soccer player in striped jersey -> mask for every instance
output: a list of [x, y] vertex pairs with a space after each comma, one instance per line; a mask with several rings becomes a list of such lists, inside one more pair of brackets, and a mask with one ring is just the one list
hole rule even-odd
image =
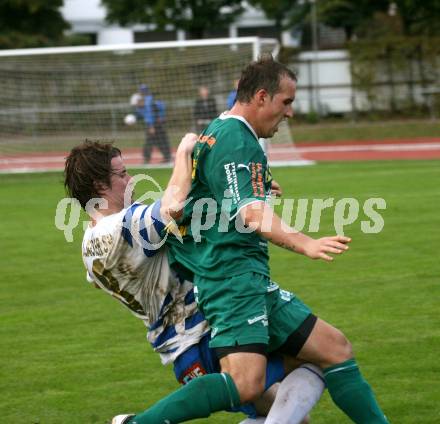
[[[147, 337], [154, 349], [160, 356], [163, 364], [171, 363], [190, 346], [196, 344], [208, 331], [207, 323], [197, 309], [192, 290], [192, 283], [181, 278], [169, 268], [167, 253], [161, 233], [172, 214], [173, 201], [183, 201], [186, 195], [180, 198], [178, 193], [165, 192], [164, 198], [148, 206], [140, 203], [132, 203], [130, 182], [131, 178], [125, 167], [120, 150], [110, 144], [86, 141], [72, 150], [66, 161], [65, 172], [65, 185], [70, 195], [78, 199], [82, 207], [90, 212], [92, 220], [84, 235], [82, 246], [82, 256], [87, 272], [87, 279], [97, 287], [110, 294], [131, 310], [134, 315], [141, 319], [149, 330]], [[179, 186], [183, 194], [191, 172], [191, 154], [194, 143], [193, 135], [187, 135], [182, 141], [177, 152], [176, 167], [170, 182], [170, 187]]]
[[[82, 254], [88, 281], [117, 299], [148, 327], [147, 337], [153, 348], [160, 356], [163, 364], [173, 363], [177, 380], [183, 384], [200, 375], [219, 371], [219, 364], [209, 347], [209, 327], [203, 316], [198, 310], [195, 302], [192, 282], [179, 275], [170, 268], [162, 234], [166, 224], [178, 216], [179, 206], [185, 199], [191, 185], [192, 162], [191, 155], [197, 136], [188, 133], [182, 140], [176, 154], [176, 164], [170, 181], [162, 199], [148, 206], [140, 203], [132, 203], [131, 178], [125, 167], [120, 150], [110, 144], [87, 141], [73, 149], [66, 160], [65, 173], [65, 186], [71, 197], [77, 198], [82, 206], [91, 216], [92, 220], [84, 235], [82, 246]], [[289, 418], [289, 423], [300, 422], [319, 399], [324, 387], [319, 371], [311, 366], [294, 371], [282, 385], [280, 391], [289, 392], [292, 399], [288, 404], [284, 401], [271, 411], [275, 423], [281, 423]], [[240, 409], [251, 417], [261, 414], [266, 414], [275, 396], [272, 389], [266, 393], [259, 404], [245, 406]], [[281, 357], [273, 357], [269, 362], [267, 376], [267, 388], [284, 377], [285, 372]], [[117, 416], [113, 423], [122, 423], [128, 416]], [[308, 399], [300, 403], [297, 398]]]

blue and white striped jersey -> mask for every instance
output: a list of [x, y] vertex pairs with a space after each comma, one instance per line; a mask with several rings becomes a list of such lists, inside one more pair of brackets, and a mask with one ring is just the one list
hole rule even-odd
[[198, 343], [202, 336], [208, 332], [208, 325], [203, 316], [197, 309], [194, 297], [192, 282], [182, 279], [170, 269], [167, 254], [167, 248], [164, 244], [165, 240], [160, 237], [164, 227], [160, 215], [160, 200], [148, 206], [136, 203], [116, 214], [101, 218], [95, 226], [87, 228], [83, 238], [82, 251], [83, 260], [87, 270], [88, 281], [92, 282], [117, 299], [136, 316], [143, 320], [148, 329], [147, 338], [152, 345], [155, 351], [159, 353], [163, 364], [173, 362], [175, 358], [191, 346]]

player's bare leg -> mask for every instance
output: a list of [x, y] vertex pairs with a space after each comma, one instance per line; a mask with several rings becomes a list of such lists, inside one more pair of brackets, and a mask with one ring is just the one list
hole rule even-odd
[[342, 410], [356, 423], [382, 424], [388, 422], [377, 402], [370, 386], [363, 377], [353, 356], [352, 348], [350, 343], [341, 331], [322, 320], [318, 319], [310, 335], [298, 355], [299, 359], [311, 362], [321, 367], [323, 371], [326, 384], [333, 401]]
[[[239, 393], [240, 397], [241, 403], [252, 402], [262, 395], [264, 390], [266, 365], [267, 361], [265, 356], [261, 354], [246, 352], [237, 352], [235, 353], [231, 353], [220, 359], [221, 370], [231, 376]], [[246, 367], [242, 365], [246, 363]]]

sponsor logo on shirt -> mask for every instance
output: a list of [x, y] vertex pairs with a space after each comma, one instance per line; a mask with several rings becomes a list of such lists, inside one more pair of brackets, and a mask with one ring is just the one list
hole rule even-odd
[[243, 168], [247, 170], [249, 173], [250, 171], [249, 165], [242, 164], [238, 164], [237, 167], [237, 169], [239, 169]]
[[232, 196], [232, 200], [234, 204], [238, 204], [241, 200], [239, 191], [238, 187], [238, 183], [236, 170], [236, 166], [235, 162], [231, 162], [224, 165], [225, 172], [226, 174], [227, 182], [230, 193]]
[[208, 144], [208, 145], [211, 149], [212, 147], [216, 142], [216, 138], [210, 135], [203, 135], [197, 140], [201, 143], [205, 143]]
[[291, 293], [285, 290], [280, 289], [279, 293], [282, 300], [288, 302], [293, 299], [294, 295]]
[[263, 174], [263, 167], [262, 163], [251, 162], [249, 165], [251, 172], [251, 179], [252, 183], [253, 195], [260, 198], [265, 198], [265, 194]]
[[278, 284], [272, 281], [270, 281], [270, 283], [267, 288], [267, 292], [271, 292], [277, 290], [279, 288]]
[[268, 323], [267, 314], [262, 314], [262, 315], [249, 319], [248, 320], [248, 324], [251, 325], [257, 322], [262, 322], [263, 326], [268, 326]]

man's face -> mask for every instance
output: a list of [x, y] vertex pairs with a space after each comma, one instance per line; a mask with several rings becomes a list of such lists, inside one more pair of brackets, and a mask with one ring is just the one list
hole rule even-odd
[[199, 92], [200, 97], [205, 100], [209, 97], [209, 89], [206, 87], [200, 87]]
[[271, 98], [268, 93], [261, 110], [259, 130], [258, 133], [259, 137], [268, 138], [272, 137], [276, 132], [280, 123], [283, 119], [293, 117], [293, 113], [292, 104], [295, 98], [296, 92], [296, 82], [285, 75], [280, 81], [280, 90]]
[[[111, 161], [111, 170], [112, 168], [110, 183], [111, 181], [111, 185], [108, 190], [108, 194], [112, 201], [118, 208], [122, 209], [129, 205], [124, 205], [124, 198], [126, 191], [132, 190], [132, 188], [129, 184], [132, 177], [128, 173], [125, 167], [123, 160], [121, 156], [115, 156]], [[127, 199], [132, 203], [132, 193], [127, 193]]]

